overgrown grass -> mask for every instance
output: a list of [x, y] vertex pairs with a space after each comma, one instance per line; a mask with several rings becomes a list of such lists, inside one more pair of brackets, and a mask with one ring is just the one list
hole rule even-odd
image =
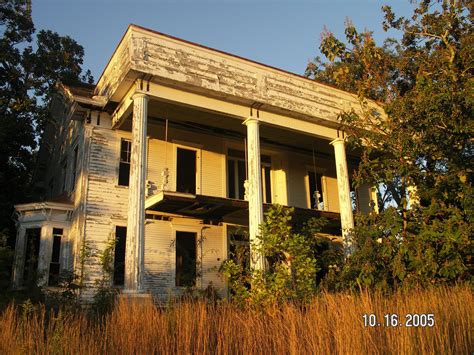
[[[262, 309], [240, 309], [230, 304], [208, 305], [203, 302], [176, 304], [163, 309], [157, 308], [150, 302], [132, 303], [121, 300], [113, 312], [98, 320], [89, 318], [83, 313], [65, 313], [47, 314], [44, 308], [34, 309], [11, 305], [0, 314], [0, 354], [32, 353], [51, 354], [87, 353], [120, 354], [202, 353], [321, 354], [394, 353], [415, 354], [468, 354], [474, 350], [473, 328], [474, 312], [473, 294], [469, 288], [460, 286], [396, 293], [387, 297], [380, 294], [363, 293], [359, 294], [323, 294], [305, 307], [293, 304]], [[403, 322], [407, 313], [434, 313], [435, 325], [431, 327], [364, 327], [362, 314], [375, 313], [382, 323], [384, 314], [397, 313]]]

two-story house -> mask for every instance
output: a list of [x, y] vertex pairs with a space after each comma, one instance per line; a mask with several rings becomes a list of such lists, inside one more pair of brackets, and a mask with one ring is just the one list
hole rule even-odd
[[[41, 285], [54, 285], [60, 272], [67, 269], [80, 276], [86, 288], [82, 290], [84, 297], [89, 297], [97, 281], [103, 277], [102, 253], [108, 248], [113, 247], [114, 265], [111, 283], [129, 293], [150, 293], [157, 297], [164, 297], [190, 286], [206, 287], [210, 284], [221, 290], [225, 290], [225, 283], [217, 269], [229, 255], [231, 236], [242, 238], [242, 230], [247, 230], [251, 242], [257, 237], [265, 208], [274, 203], [296, 207], [296, 215], [303, 218], [324, 216], [332, 222], [332, 233], [344, 237], [353, 224], [354, 193], [357, 197], [356, 208], [369, 212], [376, 200], [369, 184], [351, 192], [348, 178], [357, 164], [357, 156], [346, 155], [344, 131], [337, 118], [341, 110], [361, 110], [359, 103], [353, 95], [295, 74], [137, 26], [131, 25], [122, 38], [96, 85], [59, 85], [51, 107], [51, 118], [45, 129], [39, 156], [36, 186], [41, 193], [38, 201], [15, 206], [18, 227], [13, 278], [14, 285], [19, 288], [35, 273]], [[261, 256], [253, 254], [251, 263], [256, 268], [263, 267]], [[350, 240], [345, 239], [346, 247], [350, 247]]]

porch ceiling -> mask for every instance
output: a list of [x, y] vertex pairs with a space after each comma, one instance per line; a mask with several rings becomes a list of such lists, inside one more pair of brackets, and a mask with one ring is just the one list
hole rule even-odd
[[[165, 119], [169, 119], [169, 124], [181, 129], [198, 131], [222, 137], [238, 139], [243, 141], [246, 136], [246, 127], [241, 123], [244, 121], [216, 113], [185, 106], [157, 100], [150, 100], [148, 105], [149, 127], [149, 135], [159, 139], [164, 139], [164, 129], [158, 128], [155, 125], [164, 125]], [[260, 127], [260, 134], [262, 146], [268, 145], [278, 146], [281, 148], [295, 148], [305, 151], [304, 153], [310, 153], [314, 150], [316, 155], [333, 156], [333, 147], [329, 145], [329, 140], [327, 140], [282, 128], [262, 123]], [[131, 131], [131, 116], [122, 123], [121, 129]], [[355, 159], [358, 154], [354, 154]]]

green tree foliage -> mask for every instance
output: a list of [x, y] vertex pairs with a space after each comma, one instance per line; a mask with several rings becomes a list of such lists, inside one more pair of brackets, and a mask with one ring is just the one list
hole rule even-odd
[[317, 292], [319, 281], [324, 278], [331, 266], [340, 263], [342, 256], [342, 249], [325, 238], [318, 235], [326, 223], [325, 219], [312, 219], [301, 226], [293, 222], [293, 215], [294, 209], [277, 205], [265, 213], [265, 220], [261, 227], [261, 232], [254, 246], [255, 251], [265, 257], [267, 267], [265, 271], [251, 270], [248, 263], [228, 260], [223, 263], [222, 269], [223, 273], [228, 279], [233, 300], [241, 304], [270, 304], [279, 303], [289, 300], [307, 301]]
[[0, 3], [0, 27], [1, 31], [0, 42], [0, 229], [8, 228], [8, 234], [13, 235], [13, 225], [11, 217], [13, 212], [13, 204], [23, 201], [28, 197], [28, 186], [34, 166], [34, 155], [39, 143], [39, 136], [48, 118], [48, 108], [55, 82], [59, 80], [68, 81], [78, 81], [85, 80], [91, 82], [92, 78], [89, 71], [81, 77], [84, 49], [70, 37], [64, 37], [52, 31], [42, 30], [36, 34], [30, 11], [30, 1], [20, 0], [5, 0]]
[[[341, 113], [341, 123], [350, 136], [350, 143], [362, 152], [362, 161], [354, 180], [358, 183], [366, 181], [382, 185], [385, 192], [385, 203], [392, 199], [391, 207], [377, 216], [360, 217], [353, 233], [359, 249], [346, 263], [344, 274], [346, 281], [371, 286], [389, 287], [400, 285], [452, 282], [472, 278], [473, 172], [474, 153], [473, 124], [473, 49], [472, 2], [460, 0], [425, 1], [415, 2], [413, 15], [409, 18], [397, 17], [388, 5], [382, 8], [385, 15], [383, 29], [400, 31], [400, 39], [387, 39], [381, 47], [377, 45], [369, 31], [359, 32], [350, 22], [346, 23], [346, 42], [341, 41], [328, 31], [323, 32], [320, 49], [329, 61], [324, 63], [318, 58], [307, 66], [307, 75], [316, 79], [352, 92], [360, 99], [360, 114], [353, 111]], [[415, 189], [417, 198], [413, 198], [411, 209], [408, 203], [409, 188]], [[372, 109], [371, 100], [376, 101], [383, 110], [383, 114]]]

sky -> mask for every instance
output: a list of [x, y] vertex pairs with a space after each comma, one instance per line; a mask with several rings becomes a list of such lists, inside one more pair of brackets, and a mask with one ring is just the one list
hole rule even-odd
[[299, 74], [303, 74], [307, 63], [319, 53], [320, 34], [325, 27], [331, 31], [339, 38], [343, 38], [344, 22], [349, 18], [359, 30], [366, 29], [373, 31], [376, 39], [381, 42], [385, 38], [396, 34], [383, 32], [381, 24], [383, 16], [381, 7], [386, 4], [391, 6], [397, 15], [410, 15], [412, 8], [409, 0], [227, 0], [40, 0], [32, 0], [33, 19], [37, 30], [48, 29], [73, 38], [85, 48], [85, 55], [83, 68], [91, 70], [96, 81], [99, 77], [129, 24], [132, 23], [187, 40]]

